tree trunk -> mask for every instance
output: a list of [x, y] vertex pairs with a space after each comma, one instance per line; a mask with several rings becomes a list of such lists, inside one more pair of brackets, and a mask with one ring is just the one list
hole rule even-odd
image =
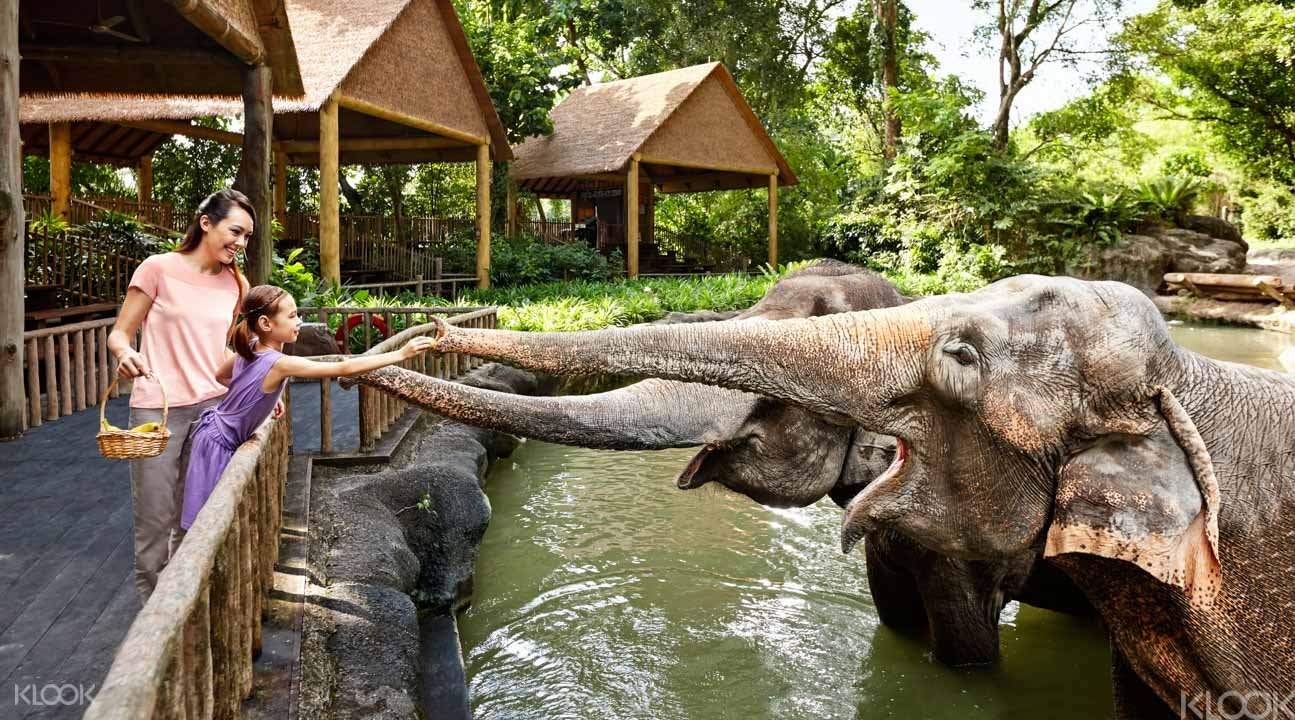
[[22, 371], [24, 294], [24, 218], [21, 179], [21, 147], [18, 112], [19, 81], [18, 28], [18, 2], [0, 4], [0, 438], [16, 437], [23, 432], [24, 388]]
[[272, 129], [272, 72], [268, 66], [260, 65], [244, 69], [243, 99], [244, 103], [244, 138], [239, 169], [233, 186], [247, 195], [256, 213], [254, 232], [246, 249], [245, 272], [252, 286], [267, 283], [273, 268], [273, 235], [271, 229], [274, 198], [271, 185]]
[[885, 123], [885, 133], [883, 155], [886, 160], [892, 160], [896, 155], [901, 129], [900, 119], [895, 111], [890, 98], [891, 91], [896, 90], [898, 85], [896, 22], [897, 13], [896, 0], [872, 0], [874, 14], [880, 24], [882, 40], [882, 61], [881, 74]]

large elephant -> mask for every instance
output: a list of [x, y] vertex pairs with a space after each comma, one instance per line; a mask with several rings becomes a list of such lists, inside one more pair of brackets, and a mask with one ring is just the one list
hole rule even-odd
[[1154, 305], [1137, 290], [1119, 283], [1025, 276], [1004, 280], [974, 293], [924, 299], [901, 307], [804, 319], [547, 334], [443, 328], [437, 346], [560, 374], [611, 373], [708, 383], [778, 398], [830, 417], [849, 417], [866, 429], [899, 438], [896, 461], [847, 506], [841, 536], [846, 551], [869, 532], [891, 528], [937, 552], [972, 561], [1006, 562], [1029, 550], [1041, 551], [1082, 588], [1105, 622], [1112, 641], [1116, 705], [1119, 716], [1295, 717], [1295, 489], [1295, 377], [1208, 359], [1175, 345]]
[[[677, 476], [678, 487], [689, 490], [714, 482], [769, 506], [805, 506], [829, 494], [841, 507], [890, 465], [895, 454], [895, 439], [867, 431], [851, 423], [839, 424], [782, 401], [718, 387], [653, 379], [595, 395], [548, 398], [522, 397], [433, 379], [393, 367], [358, 378], [428, 409], [463, 422], [536, 439], [576, 446], [622, 450], [703, 446]], [[895, 628], [928, 632], [936, 658], [950, 665], [993, 663], [999, 652], [998, 618], [1004, 605], [1014, 597], [1051, 609], [1085, 610], [1081, 594], [1066, 579], [1041, 563], [1035, 568], [1035, 553], [1025, 553], [1009, 562], [970, 562], [944, 557], [889, 531], [874, 532], [865, 544], [870, 589], [881, 620]], [[884, 279], [849, 265], [826, 260], [781, 279], [758, 303], [728, 322], [798, 318], [902, 305], [905, 299]]]

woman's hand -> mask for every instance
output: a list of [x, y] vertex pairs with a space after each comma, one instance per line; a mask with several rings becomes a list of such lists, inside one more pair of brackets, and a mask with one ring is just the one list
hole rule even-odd
[[118, 363], [117, 373], [120, 378], [128, 379], [150, 375], [151, 369], [142, 353], [129, 348], [118, 356]]
[[403, 359], [410, 359], [435, 347], [436, 342], [432, 337], [421, 336], [412, 339], [400, 349]]

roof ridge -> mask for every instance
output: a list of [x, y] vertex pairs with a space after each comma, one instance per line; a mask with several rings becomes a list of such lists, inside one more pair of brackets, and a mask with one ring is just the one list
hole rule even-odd
[[[382, 25], [379, 31], [375, 33], [369, 41], [359, 53], [355, 60], [336, 82], [319, 100], [318, 104], [321, 108], [329, 97], [333, 96], [338, 90], [363, 62], [369, 53], [377, 43], [408, 10], [417, 0], [401, 0], [402, 4], [386, 23]], [[315, 104], [315, 99], [307, 97], [307, 103]]]
[[678, 71], [694, 69], [710, 64], [710, 69], [675, 103], [670, 107], [668, 112], [663, 113], [660, 121], [643, 139], [639, 144], [630, 151], [629, 158], [639, 152], [669, 121], [675, 112], [679, 110], [687, 100], [693, 96], [704, 83], [708, 81], [722, 64], [716, 60], [712, 62], [675, 69]]

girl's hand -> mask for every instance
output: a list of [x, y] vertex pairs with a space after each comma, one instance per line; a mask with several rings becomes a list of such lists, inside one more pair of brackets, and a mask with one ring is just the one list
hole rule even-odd
[[118, 358], [119, 362], [116, 374], [123, 379], [128, 379], [150, 375], [151, 371], [146, 359], [142, 354], [137, 351], [130, 349], [125, 352]]
[[403, 346], [401, 350], [402, 356], [406, 359], [414, 357], [434, 348], [436, 343], [432, 337], [421, 336], [413, 339]]
[[272, 412], [272, 417], [275, 419], [279, 419], [284, 414], [285, 410], [284, 405], [281, 399], [276, 402], [276, 403]]

